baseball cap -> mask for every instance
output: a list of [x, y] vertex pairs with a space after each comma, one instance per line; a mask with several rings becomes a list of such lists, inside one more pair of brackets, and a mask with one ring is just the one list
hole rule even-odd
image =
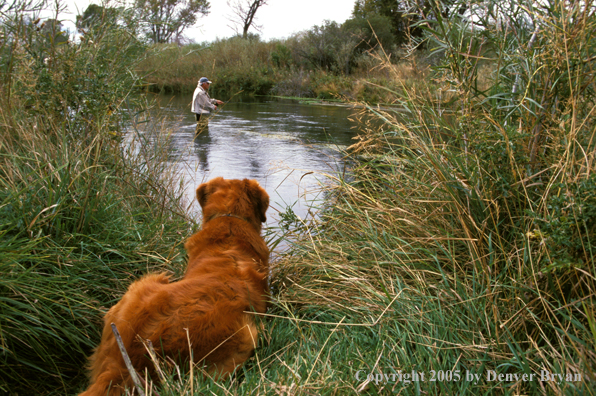
[[202, 77], [201, 79], [200, 77], [199, 84], [207, 83], [211, 84], [212, 83], [208, 78], [204, 77]]

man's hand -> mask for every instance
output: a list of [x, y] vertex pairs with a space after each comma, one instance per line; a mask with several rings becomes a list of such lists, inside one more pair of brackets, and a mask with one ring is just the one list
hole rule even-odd
[[220, 100], [216, 100], [216, 103], [219, 105], [224, 104], [224, 102]]

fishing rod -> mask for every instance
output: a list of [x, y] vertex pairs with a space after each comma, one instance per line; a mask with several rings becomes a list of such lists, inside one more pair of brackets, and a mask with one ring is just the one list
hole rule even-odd
[[208, 118], [210, 118], [216, 115], [222, 110], [225, 105], [231, 102], [234, 97], [244, 91], [242, 89], [231, 96], [227, 101], [223, 101], [223, 103], [222, 104], [217, 106], [217, 110]]

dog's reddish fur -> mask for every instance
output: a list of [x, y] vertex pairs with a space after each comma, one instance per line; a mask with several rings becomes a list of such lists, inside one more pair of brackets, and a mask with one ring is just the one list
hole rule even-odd
[[185, 277], [173, 283], [166, 274], [149, 274], [132, 284], [122, 298], [105, 316], [102, 341], [90, 359], [90, 386], [81, 396], [122, 395], [124, 388], [133, 386], [111, 328], [111, 323], [115, 323], [121, 335], [126, 349], [137, 372], [143, 373], [147, 368], [151, 374], [154, 368], [140, 339], [151, 341], [157, 353], [182, 361], [188, 360], [189, 352], [188, 330], [194, 361], [205, 363], [209, 372], [217, 377], [226, 377], [251, 356], [257, 342], [257, 328], [252, 316], [245, 311], [265, 312], [267, 304], [268, 249], [260, 233], [269, 201], [267, 193], [253, 180], [227, 180], [217, 178], [197, 188], [197, 198], [203, 210], [203, 223], [201, 231], [189, 238], [185, 245], [189, 258]]

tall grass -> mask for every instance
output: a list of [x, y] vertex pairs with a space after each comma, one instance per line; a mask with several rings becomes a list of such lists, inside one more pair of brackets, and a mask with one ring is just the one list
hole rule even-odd
[[[137, 69], [140, 75], [145, 77], [148, 84], [147, 89], [157, 92], [190, 93], [194, 91], [200, 77], [207, 76], [215, 83], [209, 88], [213, 96], [226, 99], [240, 92], [244, 95], [271, 95], [306, 98], [356, 100], [372, 103], [389, 103], [395, 98], [384, 88], [389, 87], [394, 89], [399, 86], [382, 67], [378, 60], [369, 53], [361, 54], [349, 75], [339, 71], [331, 71], [313, 66], [300, 55], [310, 43], [301, 41], [300, 35], [284, 40], [261, 41], [257, 38], [246, 39], [234, 37], [209, 43], [185, 45], [181, 47], [171, 44], [161, 44], [153, 47], [153, 55], [141, 62]], [[422, 54], [396, 63], [396, 67], [400, 70], [401, 81], [410, 86], [418, 88], [427, 72], [427, 65]]]
[[[378, 341], [371, 343], [360, 334], [353, 339], [353, 351], [346, 349], [343, 361], [353, 362], [344, 370], [383, 373], [397, 371], [460, 370], [462, 381], [421, 382], [406, 392], [427, 392], [433, 394], [496, 393], [509, 394], [592, 394], [595, 368], [594, 298], [596, 270], [594, 256], [596, 245], [595, 188], [594, 59], [596, 20], [594, 4], [549, 1], [538, 6], [531, 2], [484, 2], [482, 8], [470, 10], [476, 17], [443, 19], [439, 8], [421, 25], [427, 30], [429, 47], [446, 55], [436, 74], [439, 90], [429, 94], [406, 88], [393, 92], [407, 113], [394, 113], [372, 108], [361, 114], [362, 134], [351, 150], [355, 164], [350, 179], [338, 179], [324, 221], [317, 229], [310, 229], [291, 255], [277, 267], [284, 286], [279, 299], [291, 304], [294, 315], [315, 320], [323, 314], [368, 326]], [[487, 369], [506, 374], [536, 374], [535, 380], [488, 381]], [[562, 381], [540, 381], [542, 370], [571, 376]], [[466, 371], [482, 374], [478, 385], [464, 380]], [[329, 390], [325, 375], [309, 378]], [[373, 386], [381, 394], [392, 385], [382, 382]], [[332, 368], [335, 350], [323, 352]], [[494, 71], [488, 79], [480, 71]], [[350, 341], [338, 340], [339, 349]], [[583, 381], [568, 381], [577, 374]], [[372, 321], [383, 313], [381, 322]]]
[[274, 70], [269, 55], [274, 47], [275, 43], [265, 43], [255, 39], [250, 40], [239, 37], [234, 37], [230, 39], [218, 40], [209, 44], [193, 44], [180, 47], [173, 44], [157, 45], [155, 55], [149, 58], [140, 64], [139, 70], [141, 74], [147, 74], [146, 78], [153, 90], [169, 92], [193, 92], [196, 87], [200, 77], [207, 76], [216, 83], [210, 88], [214, 95], [220, 94], [231, 95], [239, 91], [254, 94], [267, 94], [280, 77], [281, 70]]
[[191, 225], [183, 214], [180, 194], [168, 172], [164, 153], [138, 149], [134, 132], [129, 132], [129, 144], [123, 145], [124, 125], [129, 124], [142, 104], [132, 95], [139, 83], [130, 71], [145, 52], [145, 48], [125, 31], [113, 26], [99, 26], [88, 32], [79, 44], [55, 41], [18, 12], [5, 15], [2, 21], [3, 35], [0, 60], [2, 68], [0, 118], [2, 122], [0, 137], [0, 321], [0, 392], [14, 394], [74, 393], [79, 385], [85, 382], [84, 368], [87, 357], [99, 340], [102, 314], [120, 296], [132, 279], [147, 271], [156, 269], [174, 271], [183, 263], [181, 244]]

